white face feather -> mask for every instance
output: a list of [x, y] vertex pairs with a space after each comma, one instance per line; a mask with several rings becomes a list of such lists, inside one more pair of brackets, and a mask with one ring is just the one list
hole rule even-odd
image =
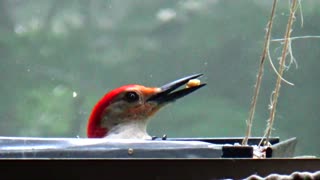
[[109, 131], [105, 138], [112, 139], [144, 139], [148, 140], [152, 138], [151, 137], [150, 134], [149, 136], [146, 130], [147, 126], [147, 121], [129, 121], [127, 122], [121, 123], [113, 127]]

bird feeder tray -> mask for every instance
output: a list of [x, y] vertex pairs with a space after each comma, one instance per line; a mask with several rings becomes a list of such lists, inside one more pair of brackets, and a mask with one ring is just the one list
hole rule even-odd
[[[166, 139], [158, 138], [154, 140], [122, 140], [100, 139], [74, 138], [41, 138], [19, 137], [0, 137], [0, 159], [12, 158], [29, 159], [45, 158], [54, 159], [65, 158], [69, 159], [86, 158], [110, 158], [114, 159], [119, 158], [250, 158], [254, 157], [254, 152], [261, 138], [250, 138], [247, 146], [240, 146], [242, 138], [168, 138]], [[282, 157], [293, 157], [294, 151], [297, 141], [295, 137], [282, 142], [277, 138], [270, 138], [270, 144], [265, 150], [265, 158]]]
[[239, 145], [243, 138], [157, 138], [154, 140], [120, 140], [98, 139], [64, 138], [40, 138], [18, 137], [0, 137], [0, 159], [1, 175], [2, 179], [20, 179], [26, 177], [32, 179], [100, 179], [105, 176], [120, 179], [226, 179], [243, 179], [253, 175], [261, 179], [271, 174], [277, 173], [276, 177], [283, 177], [281, 174], [307, 178], [311, 175], [302, 172], [312, 172], [311, 177], [319, 177], [320, 159], [298, 159], [292, 158], [297, 141], [295, 137], [281, 142], [278, 138], [270, 138], [270, 145], [266, 149], [266, 157], [263, 159], [254, 159], [254, 152], [261, 138], [250, 138], [247, 146], [243, 146]]

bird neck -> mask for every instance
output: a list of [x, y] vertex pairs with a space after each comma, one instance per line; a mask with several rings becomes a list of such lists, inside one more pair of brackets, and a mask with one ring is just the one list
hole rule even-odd
[[151, 139], [151, 136], [149, 136], [146, 129], [147, 127], [147, 121], [139, 120], [131, 120], [133, 121], [124, 122], [114, 126], [109, 130], [105, 138], [116, 139]]

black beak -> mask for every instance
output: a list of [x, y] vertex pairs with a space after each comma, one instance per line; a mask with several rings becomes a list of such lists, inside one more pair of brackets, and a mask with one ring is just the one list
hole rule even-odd
[[175, 91], [173, 91], [177, 89], [181, 86], [187, 83], [189, 80], [197, 78], [203, 75], [204, 74], [194, 74], [174, 81], [162, 86], [160, 92], [150, 97], [147, 101], [154, 101], [158, 103], [159, 104], [165, 104], [171, 102], [172, 102], [185, 96], [206, 85], [205, 83], [200, 85], [191, 87], [185, 88]]

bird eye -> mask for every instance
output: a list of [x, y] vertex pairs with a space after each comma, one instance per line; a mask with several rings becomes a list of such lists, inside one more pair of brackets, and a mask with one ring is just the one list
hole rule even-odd
[[128, 102], [134, 102], [139, 100], [139, 95], [135, 92], [127, 92], [125, 95], [125, 100]]

